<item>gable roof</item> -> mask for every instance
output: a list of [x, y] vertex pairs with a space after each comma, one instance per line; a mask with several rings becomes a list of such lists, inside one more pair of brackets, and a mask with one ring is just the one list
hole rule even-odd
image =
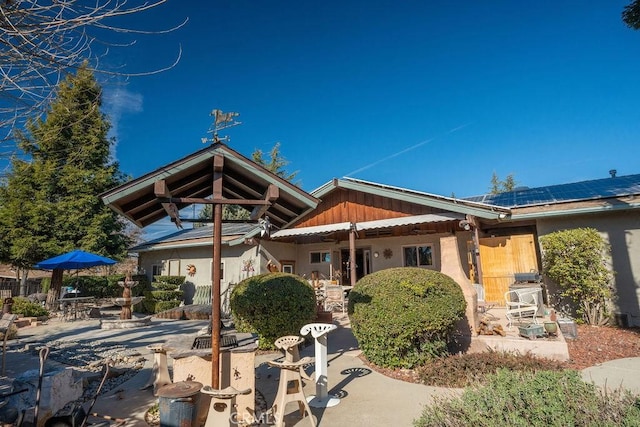
[[[271, 223], [279, 227], [285, 226], [317, 206], [318, 200], [298, 187], [274, 174], [221, 143], [216, 143], [136, 179], [103, 193], [101, 197], [105, 204], [140, 227], [146, 226], [168, 216], [167, 212], [155, 194], [154, 186], [157, 181], [164, 180], [173, 198], [193, 198], [202, 199], [212, 196], [214, 175], [213, 162], [215, 155], [224, 156], [222, 197], [230, 199], [262, 200], [272, 183], [279, 189], [279, 196], [267, 209], [265, 213]], [[177, 209], [182, 209], [193, 203], [176, 202]]]
[[[212, 246], [213, 243], [212, 238], [214, 230], [213, 225], [208, 225], [194, 228], [180, 230], [174, 233], [145, 242], [130, 248], [128, 252], [146, 252], [156, 250], [173, 248], [186, 246], [190, 247], [203, 246]], [[260, 232], [261, 228], [258, 224], [252, 223], [231, 223], [223, 222], [221, 235], [223, 244], [233, 245], [239, 239], [244, 240], [245, 237], [250, 237]]]
[[344, 178], [342, 179], [335, 179], [327, 183], [311, 192], [312, 195], [320, 199], [336, 189], [348, 189], [371, 194], [377, 195], [382, 197], [404, 201], [418, 205], [427, 206], [460, 214], [466, 214], [486, 219], [502, 219], [504, 215], [509, 213], [509, 209], [480, 202], [437, 195], [418, 191], [351, 178]]
[[631, 196], [640, 194], [640, 174], [615, 177], [542, 187], [517, 189], [509, 192], [471, 197], [465, 200], [512, 208], [516, 208], [563, 203], [584, 201]]

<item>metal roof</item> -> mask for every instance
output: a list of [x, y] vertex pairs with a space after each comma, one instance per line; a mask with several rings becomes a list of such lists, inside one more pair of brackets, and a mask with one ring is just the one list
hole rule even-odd
[[444, 213], [440, 214], [430, 214], [411, 216], [363, 222], [356, 223], [356, 230], [368, 230], [410, 225], [457, 220], [461, 220], [465, 218], [465, 215], [456, 213]]
[[[154, 247], [161, 246], [165, 248], [173, 243], [186, 243], [190, 241], [189, 245], [192, 246], [194, 240], [203, 240], [203, 245], [212, 246], [213, 226], [211, 225], [204, 226], [180, 230], [172, 234], [148, 241], [130, 248], [129, 252], [147, 251]], [[256, 229], [260, 230], [260, 226], [254, 223], [222, 223], [222, 234], [223, 242], [250, 235]]]
[[517, 189], [509, 192], [471, 197], [466, 200], [510, 208], [542, 205], [622, 197], [640, 194], [640, 174], [614, 177], [541, 187]]
[[[268, 208], [265, 214], [275, 226], [281, 228], [316, 207], [319, 200], [296, 186], [274, 174], [221, 143], [215, 143], [201, 150], [106, 192], [101, 195], [103, 202], [115, 211], [126, 217], [141, 228], [169, 216], [155, 194], [154, 185], [158, 181], [164, 180], [173, 198], [187, 198], [202, 199], [212, 196], [214, 175], [213, 168], [214, 155], [224, 156], [222, 197], [229, 199], [263, 200], [270, 184], [278, 186], [279, 196]], [[175, 203], [179, 210], [193, 203]]]
[[[354, 224], [356, 230], [368, 230], [389, 228], [393, 227], [445, 221], [460, 220], [465, 218], [464, 214], [452, 213], [443, 213], [441, 214], [430, 214], [401, 217], [379, 220], [360, 222]], [[271, 238], [280, 238], [329, 233], [339, 231], [349, 231], [352, 225], [349, 221], [340, 223], [280, 230], [271, 234]]]
[[351, 226], [351, 222], [343, 222], [341, 223], [329, 224], [325, 225], [304, 227], [289, 229], [278, 230], [278, 231], [271, 233], [270, 238], [282, 238], [287, 237], [308, 235], [321, 234], [339, 231], [346, 231], [350, 230]]

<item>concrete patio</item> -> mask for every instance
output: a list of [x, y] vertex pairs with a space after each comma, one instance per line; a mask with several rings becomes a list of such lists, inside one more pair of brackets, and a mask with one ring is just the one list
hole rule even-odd
[[[473, 337], [470, 351], [474, 352], [485, 351], [488, 349], [507, 352], [517, 352], [521, 354], [529, 353], [538, 356], [561, 361], [565, 361], [569, 359], [569, 355], [565, 337], [559, 327], [556, 336], [551, 336], [539, 337], [532, 339], [520, 336], [518, 326], [525, 326], [532, 323], [532, 318], [524, 319], [520, 322], [515, 322], [511, 328], [508, 327], [508, 321], [506, 317], [506, 308], [497, 306], [491, 308], [484, 313], [480, 313], [480, 317], [485, 319], [493, 324], [500, 325], [506, 333], [505, 337], [498, 335], [479, 335]], [[536, 318], [538, 325], [543, 325], [545, 321], [550, 321], [549, 316], [547, 315]]]

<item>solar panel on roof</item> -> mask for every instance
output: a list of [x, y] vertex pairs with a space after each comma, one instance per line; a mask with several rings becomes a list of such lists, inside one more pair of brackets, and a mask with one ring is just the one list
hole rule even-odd
[[640, 193], [640, 174], [594, 180], [512, 191], [493, 195], [476, 196], [464, 200], [478, 201], [483, 203], [506, 207], [520, 207], [573, 201], [588, 200], [615, 197], [621, 197]]

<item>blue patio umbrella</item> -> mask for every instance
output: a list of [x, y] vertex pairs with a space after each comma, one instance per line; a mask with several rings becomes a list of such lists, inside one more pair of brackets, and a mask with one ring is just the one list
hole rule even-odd
[[33, 267], [41, 269], [50, 270], [58, 269], [69, 270], [75, 269], [78, 270], [98, 266], [109, 265], [116, 264], [115, 260], [92, 253], [79, 250], [75, 250], [40, 262]]

